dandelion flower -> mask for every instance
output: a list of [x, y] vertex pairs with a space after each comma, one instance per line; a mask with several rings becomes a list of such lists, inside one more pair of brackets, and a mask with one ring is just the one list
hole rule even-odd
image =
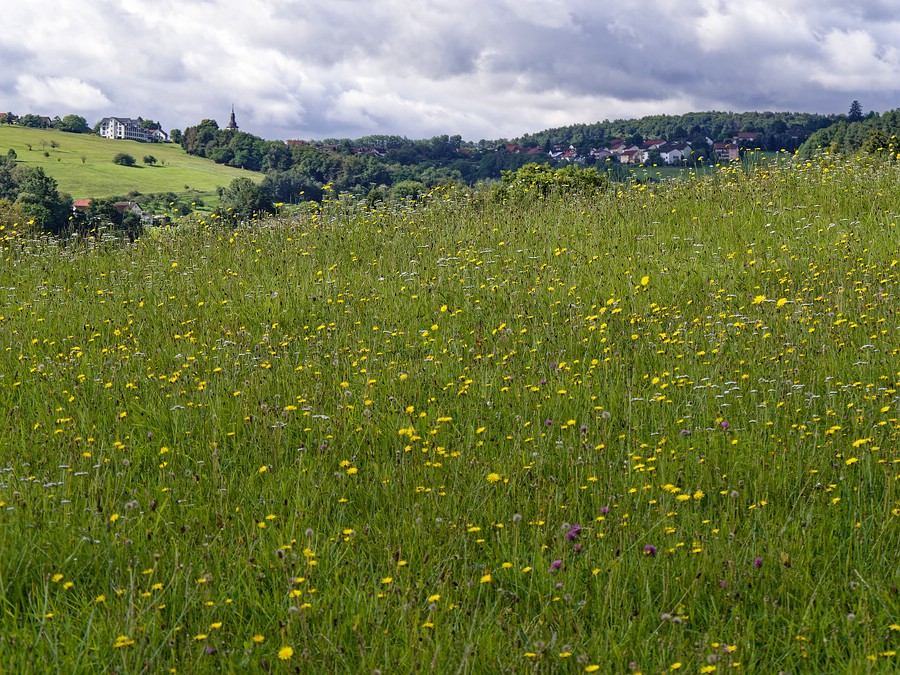
[[283, 646], [278, 652], [278, 658], [284, 661], [290, 659], [294, 653], [293, 647], [287, 646]]
[[132, 645], [134, 644], [134, 640], [129, 637], [125, 635], [119, 635], [115, 640], [113, 644], [113, 648], [120, 648]]

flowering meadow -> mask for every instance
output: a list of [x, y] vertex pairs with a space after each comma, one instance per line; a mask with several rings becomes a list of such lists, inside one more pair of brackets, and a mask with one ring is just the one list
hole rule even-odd
[[810, 163], [790, 160], [665, 183], [612, 185], [601, 192], [514, 196], [504, 201], [454, 188], [435, 190], [418, 203], [370, 207], [338, 198], [306, 211], [238, 226], [200, 219], [153, 231], [132, 245], [110, 238], [51, 240], [7, 228], [0, 235], [0, 669], [9, 672], [340, 672], [565, 673], [897, 672], [900, 643], [900, 315], [900, 173], [896, 164], [826, 156]]

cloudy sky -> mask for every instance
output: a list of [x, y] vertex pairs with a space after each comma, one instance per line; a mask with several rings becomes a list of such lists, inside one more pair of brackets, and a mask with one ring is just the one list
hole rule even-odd
[[846, 111], [856, 98], [866, 111], [900, 108], [900, 2], [893, 0], [427, 0], [19, 0], [0, 7], [0, 110], [47, 115], [82, 114], [91, 125], [105, 115], [140, 116], [160, 121], [166, 130], [193, 125], [208, 117], [225, 126], [233, 102], [241, 129], [270, 139], [348, 137], [382, 133], [421, 138], [447, 133], [473, 140], [512, 137], [564, 124], [702, 110], [782, 110], [829, 113]]

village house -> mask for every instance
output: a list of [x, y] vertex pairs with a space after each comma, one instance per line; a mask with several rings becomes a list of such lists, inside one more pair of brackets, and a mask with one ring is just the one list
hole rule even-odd
[[737, 144], [729, 143], [713, 143], [713, 151], [718, 161], [730, 161], [740, 159], [740, 150]]
[[741, 147], [752, 147], [759, 142], [761, 135], [759, 132], [738, 132], [730, 142], [734, 145]]
[[689, 157], [692, 151], [691, 147], [687, 143], [681, 142], [666, 142], [656, 148], [657, 149], [663, 162], [668, 165], [679, 164]]
[[589, 154], [596, 161], [604, 161], [614, 155], [606, 146], [601, 148], [595, 148], [591, 150]]
[[642, 164], [645, 160], [645, 151], [637, 148], [633, 148], [622, 151], [618, 155], [618, 159], [621, 164]]

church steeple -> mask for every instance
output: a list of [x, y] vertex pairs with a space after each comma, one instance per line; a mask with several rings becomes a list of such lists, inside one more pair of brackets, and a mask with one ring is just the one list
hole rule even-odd
[[238, 130], [238, 126], [236, 122], [234, 108], [233, 103], [232, 106], [229, 123], [226, 127], [227, 130]]

